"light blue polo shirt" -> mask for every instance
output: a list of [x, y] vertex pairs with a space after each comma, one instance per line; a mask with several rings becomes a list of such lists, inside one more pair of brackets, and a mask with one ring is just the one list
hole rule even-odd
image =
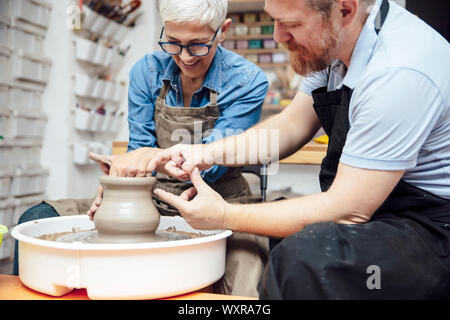
[[450, 44], [427, 24], [391, 0], [389, 14], [378, 36], [375, 31], [375, 22], [382, 0], [377, 0], [362, 30], [353, 53], [348, 70], [341, 61], [335, 60], [332, 65], [328, 82], [328, 69], [311, 75], [303, 80], [301, 90], [310, 95], [312, 91], [320, 87], [328, 86], [329, 91], [340, 89], [344, 85], [354, 90], [349, 107], [349, 118], [350, 128], [340, 161], [347, 165], [360, 168], [380, 170], [407, 170], [403, 178], [406, 182], [450, 200]]

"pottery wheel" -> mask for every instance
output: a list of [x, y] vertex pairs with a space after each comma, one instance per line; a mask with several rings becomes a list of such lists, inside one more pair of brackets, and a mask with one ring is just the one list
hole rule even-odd
[[[54, 240], [58, 242], [71, 243], [75, 242], [88, 243], [119, 243], [125, 242], [122, 236], [110, 236], [107, 238], [101, 236], [99, 237], [97, 230], [90, 230], [86, 231], [81, 231], [68, 233], [60, 236]], [[179, 233], [175, 231], [169, 231], [157, 230], [154, 235], [150, 235], [149, 237], [145, 237], [142, 241], [137, 240], [132, 242], [156, 242], [171, 241], [191, 239], [194, 237], [184, 233]]]

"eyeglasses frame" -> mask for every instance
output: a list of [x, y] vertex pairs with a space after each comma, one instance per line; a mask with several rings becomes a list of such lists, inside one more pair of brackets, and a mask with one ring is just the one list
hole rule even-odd
[[[169, 42], [163, 42], [162, 40], [161, 42], [165, 27], [163, 26], [161, 31], [160, 38], [158, 42], [158, 43], [163, 51], [168, 54], [173, 55], [178, 55], [182, 53], [184, 47], [185, 48], [186, 48], [191, 55], [194, 56], [205, 56], [209, 55], [210, 51], [210, 50], [221, 27], [218, 28], [215, 33], [213, 39], [212, 39], [210, 44], [198, 44], [182, 45], [177, 43]], [[201, 55], [192, 53], [193, 52], [189, 49], [192, 47], [196, 47], [194, 46], [201, 47], [207, 47], [209, 51], [205, 54]], [[180, 49], [178, 53], [170, 53], [165, 50], [164, 50], [163, 46], [164, 44], [177, 45]]]

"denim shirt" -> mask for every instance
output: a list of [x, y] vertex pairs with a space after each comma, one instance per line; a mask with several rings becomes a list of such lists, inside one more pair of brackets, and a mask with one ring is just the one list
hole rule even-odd
[[[206, 76], [200, 88], [193, 94], [190, 107], [202, 107], [209, 104], [210, 89], [218, 93], [218, 103], [220, 111], [220, 115], [211, 134], [203, 139], [202, 143], [208, 143], [244, 131], [258, 122], [260, 118], [263, 103], [268, 90], [268, 81], [263, 71], [258, 67], [238, 55], [219, 46]], [[180, 70], [170, 55], [160, 51], [143, 56], [132, 68], [129, 75], [130, 80], [129, 85], [128, 98], [129, 116], [128, 114], [129, 134], [128, 152], [143, 147], [159, 147], [156, 139], [154, 115], [156, 99], [159, 95], [164, 80], [168, 80], [170, 84], [170, 88], [166, 98], [166, 104], [172, 107], [184, 107]], [[226, 167], [217, 165], [201, 173], [205, 180], [211, 183], [216, 181], [227, 171]]]

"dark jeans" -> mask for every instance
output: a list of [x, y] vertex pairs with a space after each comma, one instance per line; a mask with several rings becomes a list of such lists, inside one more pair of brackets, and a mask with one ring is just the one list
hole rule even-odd
[[[55, 211], [53, 207], [43, 202], [39, 204], [32, 207], [23, 213], [18, 222], [20, 224], [30, 221], [40, 219], [54, 217], [59, 217], [58, 213]], [[13, 265], [13, 275], [19, 275], [18, 256], [18, 242], [19, 241], [15, 240], [14, 262]]]

